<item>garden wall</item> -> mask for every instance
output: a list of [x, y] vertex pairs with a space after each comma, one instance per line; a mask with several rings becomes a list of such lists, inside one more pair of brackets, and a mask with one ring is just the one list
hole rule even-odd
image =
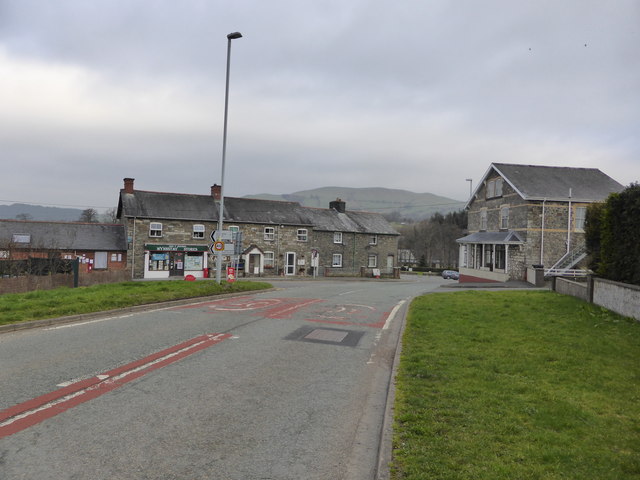
[[577, 282], [558, 277], [552, 282], [553, 289], [559, 293], [570, 295], [598, 305], [625, 316], [640, 320], [640, 286], [632, 285], [608, 280], [601, 278], [589, 277], [586, 283]]

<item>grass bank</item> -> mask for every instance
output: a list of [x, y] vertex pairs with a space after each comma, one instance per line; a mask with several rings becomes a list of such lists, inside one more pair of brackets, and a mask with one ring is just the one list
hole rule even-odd
[[0, 295], [0, 325], [19, 322], [101, 311], [132, 306], [179, 299], [200, 297], [228, 293], [258, 290], [272, 287], [269, 283], [255, 282], [239, 282], [218, 284], [213, 281], [199, 281], [191, 282], [177, 280], [175, 281], [141, 282], [129, 282], [82, 287], [73, 289], [67, 288], [18, 294], [10, 294]]
[[545, 291], [499, 292], [467, 291], [427, 295], [414, 300], [408, 317], [397, 381], [392, 479], [402, 479], [550, 479], [613, 480], [640, 479], [640, 324], [573, 298]]

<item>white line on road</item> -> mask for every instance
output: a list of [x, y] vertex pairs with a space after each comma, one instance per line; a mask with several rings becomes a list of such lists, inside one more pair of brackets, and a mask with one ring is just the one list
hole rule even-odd
[[393, 320], [398, 311], [401, 307], [406, 301], [407, 300], [402, 300], [393, 308], [382, 329], [383, 330], [385, 330], [389, 328], [390, 324]]

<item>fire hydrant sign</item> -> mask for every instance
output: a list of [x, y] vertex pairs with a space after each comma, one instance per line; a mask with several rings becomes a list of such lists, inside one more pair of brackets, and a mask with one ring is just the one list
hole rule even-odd
[[236, 278], [236, 274], [235, 269], [234, 267], [227, 267], [227, 281], [232, 283], [235, 282]]

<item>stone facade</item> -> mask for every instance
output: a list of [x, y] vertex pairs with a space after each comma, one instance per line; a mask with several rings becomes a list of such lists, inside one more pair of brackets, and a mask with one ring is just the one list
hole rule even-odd
[[[534, 265], [543, 265], [548, 270], [569, 253], [584, 251], [585, 239], [583, 227], [587, 207], [591, 203], [602, 200], [604, 193], [596, 187], [605, 182], [612, 192], [621, 186], [597, 170], [525, 166], [519, 167], [530, 175], [530, 179], [525, 175], [515, 181], [500, 171], [517, 172], [517, 166], [493, 163], [468, 205], [468, 236], [458, 240], [461, 246], [461, 281], [479, 281], [486, 279], [494, 281], [525, 280], [528, 268]], [[540, 173], [549, 174], [549, 183], [558, 178], [551, 178], [551, 174], [562, 179], [559, 191], [552, 192]], [[581, 195], [577, 201], [571, 198], [571, 189], [565, 185], [574, 185]], [[580, 268], [586, 266], [585, 259], [571, 267]], [[593, 198], [584, 198], [593, 191]]]
[[[223, 266], [239, 266], [241, 276], [266, 275], [373, 275], [373, 269], [381, 269], [380, 274], [392, 275], [396, 266], [398, 234], [380, 215], [361, 212], [348, 212], [344, 202], [337, 200], [330, 209], [307, 208], [295, 203], [232, 198], [225, 200], [225, 216], [224, 229], [238, 232], [241, 239], [240, 255], [223, 254]], [[129, 251], [128, 266], [133, 278], [159, 278], [189, 276], [204, 277], [215, 267], [215, 256], [209, 252], [211, 232], [218, 228], [214, 213], [216, 188], [212, 187], [212, 197], [134, 191], [132, 179], [126, 179], [118, 210], [126, 231]], [[166, 218], [174, 215], [178, 204], [193, 220]]]

